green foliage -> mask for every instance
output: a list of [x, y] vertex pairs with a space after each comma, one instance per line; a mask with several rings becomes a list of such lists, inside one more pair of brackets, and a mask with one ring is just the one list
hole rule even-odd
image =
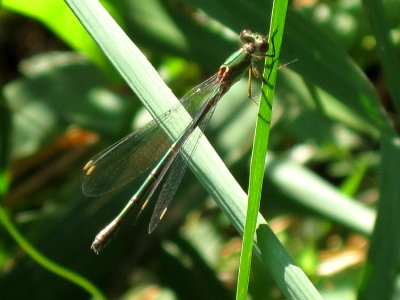
[[[136, 96], [154, 116], [174, 105], [176, 99], [147, 63], [141, 61], [143, 52], [174, 91], [186, 91], [212, 73], [237, 46], [237, 33], [245, 27], [265, 34], [272, 7], [271, 1], [207, 0], [165, 1], [134, 1], [102, 2], [139, 49], [135, 49], [111, 21], [98, 14], [95, 1], [68, 1], [85, 26], [79, 24], [66, 4], [43, 1], [2, 1], [1, 28], [18, 37], [6, 49], [19, 58], [11, 71], [0, 63], [2, 96], [0, 106], [0, 189], [3, 205], [21, 234], [43, 255], [88, 279], [110, 298], [158, 296], [163, 299], [222, 299], [234, 297], [241, 238], [231, 230], [232, 223], [240, 233], [243, 228], [246, 196], [237, 183], [246, 188], [248, 183], [250, 154], [257, 107], [246, 99], [246, 81], [240, 82], [222, 99], [206, 134], [234, 175], [234, 181], [206, 141], [201, 140], [191, 168], [197, 179], [187, 175], [165, 219], [154, 234], [146, 235], [150, 209], [142, 215], [134, 228], [128, 221], [101, 255], [95, 256], [89, 249], [93, 237], [119, 210], [141, 182], [136, 181], [121, 190], [92, 199], [83, 196], [80, 189], [80, 168], [89, 157], [142, 124], [142, 111]], [[390, 107], [398, 107], [398, 52], [392, 44], [397, 43], [399, 1], [365, 1], [363, 8], [357, 1], [320, 2], [308, 7], [289, 7], [279, 63], [285, 65], [278, 72], [266, 169], [260, 210], [270, 226], [259, 216], [254, 265], [250, 279], [249, 294], [254, 299], [301, 297], [307, 299], [308, 280], [298, 275], [304, 271], [324, 298], [352, 299], [356, 296], [396, 295], [398, 243], [395, 232], [399, 228], [397, 172], [400, 168], [396, 124], [398, 116]], [[0, 230], [0, 299], [87, 298], [87, 292], [35, 263], [26, 253], [30, 249], [15, 243], [3, 226]], [[49, 47], [34, 47], [44, 44], [37, 32], [47, 32], [46, 40], [61, 40], [66, 46], [56, 52]], [[188, 119], [183, 118], [174, 124], [162, 124], [175, 137]], [[21, 14], [44, 25], [39, 31], [23, 25]], [[20, 58], [19, 45], [29, 45], [37, 55]], [[281, 251], [282, 245], [294, 260], [281, 267], [287, 254]], [[366, 258], [367, 238], [372, 235], [370, 250]], [[209, 200], [199, 181], [216, 202]], [[94, 145], [94, 132], [100, 142]], [[350, 254], [353, 260], [340, 260]], [[375, 213], [378, 221], [373, 232]]]

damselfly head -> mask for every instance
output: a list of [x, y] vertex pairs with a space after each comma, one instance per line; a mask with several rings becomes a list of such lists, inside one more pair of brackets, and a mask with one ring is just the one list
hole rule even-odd
[[256, 55], [263, 54], [267, 51], [269, 47], [268, 40], [267, 36], [257, 33], [256, 33], [249, 29], [243, 29], [240, 34], [240, 38], [241, 42], [247, 46], [247, 49], [251, 49], [251, 52]]

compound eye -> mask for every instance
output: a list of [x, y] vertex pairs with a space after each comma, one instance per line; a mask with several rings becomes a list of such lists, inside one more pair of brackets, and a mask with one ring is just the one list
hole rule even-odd
[[258, 47], [260, 52], [262, 53], [266, 53], [267, 52], [269, 48], [269, 44], [267, 39], [266, 38], [262, 38], [262, 39], [259, 43], [259, 47]]
[[241, 31], [240, 35], [240, 39], [243, 43], [247, 43], [252, 42], [254, 41], [253, 32], [249, 29], [245, 29]]

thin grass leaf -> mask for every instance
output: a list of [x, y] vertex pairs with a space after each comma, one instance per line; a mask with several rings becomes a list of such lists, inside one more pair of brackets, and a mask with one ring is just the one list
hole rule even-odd
[[[396, 232], [400, 226], [400, 218], [399, 214], [400, 210], [399, 203], [400, 187], [398, 183], [400, 164], [400, 143], [398, 135], [389, 130], [382, 130], [381, 149], [381, 153], [382, 159], [380, 169], [380, 196], [376, 222], [370, 245], [363, 281], [359, 294], [361, 299], [374, 299], [378, 298], [387, 299], [394, 297], [396, 283], [398, 270], [396, 262], [398, 260], [398, 256], [400, 245], [398, 238], [393, 238], [392, 232]], [[383, 71], [388, 84], [388, 88], [398, 115], [400, 107], [400, 90], [398, 82], [400, 62], [389, 36], [390, 31], [385, 16], [382, 3], [375, 1], [365, 0], [363, 2], [364, 8], [369, 19], [377, 41], [377, 45], [378, 53], [382, 62]]]
[[399, 199], [400, 191], [400, 186], [398, 183], [400, 164], [400, 142], [399, 138], [388, 135], [383, 135], [382, 142], [382, 162], [380, 168], [381, 172], [380, 187], [380, 196], [376, 223], [372, 237], [362, 283], [359, 293], [360, 299], [392, 299], [397, 280], [398, 269], [397, 265], [398, 255], [400, 247], [400, 239], [396, 238], [393, 233], [398, 231], [400, 224], [400, 203]]
[[63, 278], [80, 287], [86, 291], [96, 299], [102, 300], [106, 298], [98, 288], [91, 282], [89, 280], [78, 274], [53, 261], [41, 253], [27, 240], [24, 237], [18, 230], [11, 221], [6, 211], [0, 205], [0, 222], [6, 230], [10, 235], [23, 250], [37, 263], [45, 269]]
[[[248, 286], [250, 274], [253, 243], [257, 220], [257, 216], [260, 206], [262, 186], [263, 184], [265, 158], [268, 146], [272, 105], [278, 67], [278, 59], [280, 55], [288, 1], [275, 1], [273, 7], [269, 35], [269, 42], [270, 48], [267, 53], [274, 57], [267, 57], [266, 64], [266, 69], [264, 73], [264, 77], [268, 82], [264, 85], [261, 97], [259, 113], [257, 121], [251, 161], [249, 185], [248, 204], [246, 219], [238, 277], [237, 294], [236, 299], [247, 299]], [[271, 71], [267, 66], [272, 66]]]
[[376, 215], [374, 210], [363, 205], [355, 200], [348, 197], [332, 185], [310, 170], [287, 158], [277, 158], [270, 151], [267, 156], [266, 173], [268, 179], [276, 185], [284, 193], [303, 206], [311, 208], [318, 213], [348, 228], [365, 236], [370, 236], [372, 232], [375, 221]]
[[371, 27], [374, 32], [377, 43], [377, 49], [380, 59], [382, 62], [383, 71], [388, 84], [389, 91], [392, 97], [393, 102], [396, 108], [398, 117], [400, 114], [400, 86], [397, 81], [400, 77], [400, 61], [397, 50], [395, 48], [390, 38], [390, 31], [384, 11], [383, 3], [379, 1], [368, 0], [364, 0], [363, 5], [367, 16], [371, 23]]

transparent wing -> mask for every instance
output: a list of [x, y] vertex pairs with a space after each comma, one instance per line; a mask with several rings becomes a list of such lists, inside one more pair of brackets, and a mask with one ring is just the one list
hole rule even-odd
[[187, 168], [188, 161], [192, 156], [196, 149], [200, 139], [212, 116], [215, 110], [215, 105], [208, 113], [200, 123], [199, 126], [200, 130], [196, 131], [191, 135], [189, 139], [185, 144], [190, 144], [186, 158], [181, 152], [177, 157], [171, 166], [169, 172], [158, 197], [156, 204], [151, 217], [148, 230], [149, 234], [153, 232], [156, 228], [165, 214], [168, 207], [171, 202], [184, 175]]
[[[84, 173], [82, 179], [82, 190], [85, 195], [90, 196], [97, 196], [113, 190], [120, 187], [136, 177], [142, 174], [156, 163], [169, 147], [173, 143], [159, 126], [155, 119], [140, 129], [128, 135], [92, 158], [84, 169]], [[157, 119], [165, 122], [170, 118], [176, 117], [183, 109], [187, 110], [192, 117], [201, 106], [217, 88], [216, 74], [188, 92], [180, 101], [182, 105], [178, 105], [169, 110]]]
[[159, 195], [151, 217], [149, 225], [148, 232], [150, 234], [155, 230], [165, 213], [176, 192], [179, 185], [187, 168], [187, 163], [182, 155], [178, 155], [171, 167], [161, 191]]

